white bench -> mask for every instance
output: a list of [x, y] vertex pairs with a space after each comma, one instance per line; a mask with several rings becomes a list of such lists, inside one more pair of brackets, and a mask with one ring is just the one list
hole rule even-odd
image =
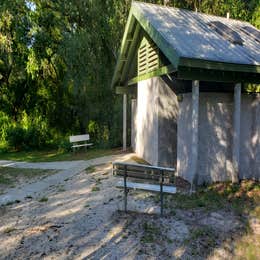
[[[129, 189], [140, 190], [152, 192], [160, 192], [161, 215], [163, 215], [163, 194], [166, 193], [170, 194], [174, 194], [178, 191], [174, 185], [171, 185], [175, 183], [175, 168], [170, 168], [151, 166], [137, 164], [118, 162], [113, 162], [113, 175], [119, 176], [124, 178], [123, 181], [119, 181], [116, 186], [120, 188], [124, 188], [124, 204], [125, 212], [127, 212], [127, 196]], [[141, 182], [128, 181], [127, 178], [133, 179], [139, 181], [137, 180], [141, 180], [144, 182], [140, 183]], [[154, 183], [146, 183], [150, 181]]]
[[86, 142], [90, 140], [89, 134], [84, 134], [86, 135], [81, 135], [71, 136], [69, 137], [70, 141], [71, 144], [72, 142], [72, 147], [74, 153], [75, 149], [75, 148], [84, 147], [92, 146], [94, 144], [92, 143], [88, 143]]

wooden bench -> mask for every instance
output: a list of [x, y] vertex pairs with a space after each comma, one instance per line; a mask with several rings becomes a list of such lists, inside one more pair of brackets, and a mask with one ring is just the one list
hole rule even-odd
[[[120, 188], [124, 188], [124, 209], [127, 213], [127, 195], [130, 189], [142, 190], [152, 192], [160, 192], [160, 199], [161, 215], [163, 215], [163, 194], [166, 193], [171, 194], [175, 194], [177, 190], [174, 185], [175, 175], [174, 177], [175, 170], [174, 168], [170, 168], [151, 166], [137, 164], [118, 162], [113, 162], [113, 175], [119, 176], [123, 177], [123, 181], [119, 181], [116, 186]], [[130, 177], [131, 181], [126, 180]], [[144, 182], [139, 182], [142, 180]]]
[[82, 135], [70, 136], [70, 143], [72, 143], [72, 148], [74, 153], [75, 152], [75, 148], [84, 147], [92, 146], [94, 144], [92, 143], [88, 143], [86, 142], [90, 140], [89, 134], [84, 134], [86, 135]]

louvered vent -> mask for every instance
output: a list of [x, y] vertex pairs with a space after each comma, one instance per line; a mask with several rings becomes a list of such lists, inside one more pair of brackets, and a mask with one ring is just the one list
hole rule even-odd
[[160, 65], [159, 58], [159, 50], [157, 46], [151, 41], [145, 38], [142, 41], [138, 51], [138, 75], [146, 74], [147, 73], [155, 70], [159, 68], [159, 63]]

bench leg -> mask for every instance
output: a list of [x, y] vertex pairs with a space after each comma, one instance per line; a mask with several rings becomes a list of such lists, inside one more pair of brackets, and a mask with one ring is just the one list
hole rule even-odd
[[161, 213], [160, 211], [162, 217], [163, 215], [163, 186], [161, 182], [160, 185], [160, 207]]
[[127, 176], [127, 174], [126, 165], [124, 168], [124, 210], [126, 214], [127, 212], [127, 193], [128, 193], [126, 180]]
[[126, 214], [127, 212], [127, 194], [128, 192], [126, 182], [126, 177], [124, 177], [124, 210]]
[[124, 193], [124, 210], [126, 214], [127, 212], [127, 189]]

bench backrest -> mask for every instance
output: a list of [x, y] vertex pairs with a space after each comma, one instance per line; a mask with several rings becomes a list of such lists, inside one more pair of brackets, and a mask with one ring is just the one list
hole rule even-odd
[[70, 136], [70, 138], [69, 138], [71, 143], [77, 142], [86, 141], [90, 140], [89, 134], [84, 134], [86, 135], [82, 135]]
[[114, 162], [113, 165], [113, 174], [116, 175], [120, 176], [124, 176], [126, 170], [127, 177], [129, 177], [139, 179], [144, 179], [156, 181], [160, 181], [163, 174], [164, 179], [168, 179], [169, 184], [170, 183], [174, 183], [174, 177], [175, 169], [173, 168], [168, 168], [162, 167], [152, 166], [137, 164], [126, 163], [118, 162]]

